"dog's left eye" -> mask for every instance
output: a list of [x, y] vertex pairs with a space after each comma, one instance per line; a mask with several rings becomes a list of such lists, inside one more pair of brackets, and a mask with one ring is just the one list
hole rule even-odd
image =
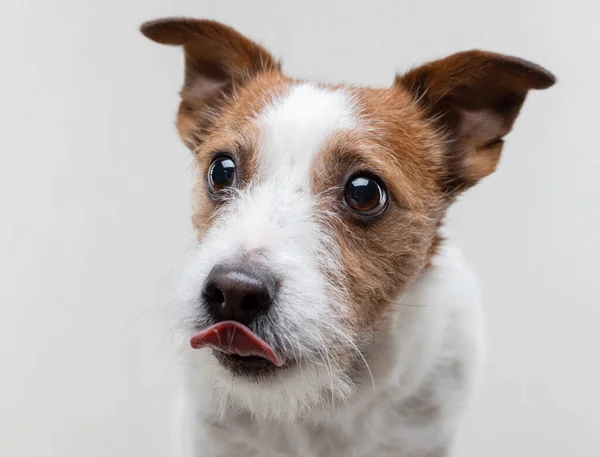
[[373, 216], [381, 214], [385, 210], [387, 203], [387, 194], [384, 188], [374, 179], [367, 176], [359, 176], [354, 177], [349, 180], [346, 186], [344, 196], [345, 203], [354, 211], [360, 214], [368, 216]]
[[212, 161], [208, 173], [208, 182], [211, 192], [217, 193], [235, 185], [235, 163], [231, 157], [227, 156], [219, 156]]

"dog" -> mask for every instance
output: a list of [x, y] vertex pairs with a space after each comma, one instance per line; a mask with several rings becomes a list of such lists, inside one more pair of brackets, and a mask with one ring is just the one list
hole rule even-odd
[[189, 457], [273, 456], [330, 457], [440, 457], [449, 455], [459, 420], [476, 383], [482, 352], [482, 320], [476, 280], [456, 247], [444, 236], [443, 221], [448, 208], [461, 194], [497, 168], [504, 136], [510, 131], [529, 90], [549, 88], [556, 78], [542, 67], [518, 58], [476, 50], [458, 53], [397, 75], [391, 88], [373, 88], [305, 81], [284, 75], [279, 61], [260, 45], [227, 26], [214, 21], [170, 17], [142, 24], [141, 32], [155, 42], [184, 47], [185, 74], [176, 124], [179, 135], [194, 155], [198, 178], [194, 193], [193, 223], [199, 241], [177, 291], [177, 314], [185, 344], [181, 350], [184, 383], [179, 403], [178, 455]]

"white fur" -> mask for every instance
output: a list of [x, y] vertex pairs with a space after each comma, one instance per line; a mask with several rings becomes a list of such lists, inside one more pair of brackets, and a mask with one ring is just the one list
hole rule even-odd
[[[346, 312], [344, 291], [332, 288], [324, 278], [324, 271], [339, 272], [337, 247], [319, 220], [316, 197], [310, 191], [311, 164], [325, 141], [335, 132], [358, 127], [352, 104], [344, 92], [321, 89], [307, 84], [293, 87], [286, 95], [255, 116], [260, 130], [260, 176], [256, 176], [251, 185], [233, 195], [220, 213], [195, 254], [183, 278], [178, 303], [182, 322], [192, 323], [204, 311], [198, 302], [205, 279], [215, 264], [249, 254], [262, 257], [272, 272], [283, 279], [273, 317], [285, 354], [304, 359], [307, 365], [282, 372], [270, 382], [256, 383], [238, 379], [232, 382], [230, 373], [218, 364], [209, 351], [199, 351], [191, 355], [194, 363], [202, 363], [201, 377], [210, 372], [212, 390], [221, 411], [230, 403], [240, 408], [248, 408], [256, 416], [262, 419], [281, 417], [289, 421], [304, 415], [316, 405], [325, 401], [340, 401], [350, 395], [354, 387], [347, 374], [328, 353], [328, 349], [338, 345], [347, 332], [339, 326]], [[270, 329], [263, 326], [261, 335], [268, 343]], [[331, 393], [327, 400], [322, 398], [325, 385]]]
[[[445, 455], [458, 416], [469, 393], [478, 359], [479, 337], [479, 310], [474, 281], [458, 252], [446, 245], [433, 264], [399, 301], [395, 309], [381, 321], [387, 323], [374, 333], [365, 369], [358, 379], [352, 379], [338, 353], [359, 351], [357, 338], [343, 324], [349, 310], [345, 293], [328, 283], [324, 272], [339, 273], [339, 252], [316, 207], [317, 197], [310, 192], [310, 166], [326, 140], [336, 131], [361, 128], [361, 122], [345, 92], [320, 89], [310, 85], [299, 85], [255, 117], [260, 129], [260, 178], [230, 198], [199, 247], [183, 277], [178, 300], [182, 333], [182, 358], [185, 371], [178, 430], [184, 430], [184, 447], [177, 450], [182, 457], [259, 456], [335, 457], [370, 456], [420, 457]], [[283, 281], [270, 326], [261, 327], [261, 334], [267, 341], [278, 336], [283, 354], [306, 362], [278, 373], [269, 380], [258, 382], [235, 376], [217, 362], [210, 350], [192, 350], [187, 343], [192, 330], [190, 323], [204, 312], [198, 302], [206, 276], [217, 262], [231, 260], [243, 254], [261, 256]]]
[[315, 156], [321, 149], [325, 141], [335, 132], [358, 128], [359, 124], [350, 99], [343, 91], [333, 91], [317, 88], [310, 84], [303, 84], [292, 88], [286, 96], [264, 111], [259, 118], [261, 129], [260, 149], [262, 162], [261, 172], [266, 177], [284, 175], [289, 187], [300, 186], [304, 189], [309, 189], [310, 170]]

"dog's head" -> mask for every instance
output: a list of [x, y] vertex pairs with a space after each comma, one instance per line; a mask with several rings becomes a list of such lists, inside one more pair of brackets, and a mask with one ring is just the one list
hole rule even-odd
[[554, 84], [554, 77], [541, 67], [516, 58], [480, 51], [462, 52], [417, 68], [396, 78], [392, 87], [379, 89], [298, 81], [283, 74], [279, 62], [262, 47], [227, 26], [211, 21], [184, 19], [164, 19], [143, 24], [142, 33], [158, 43], [184, 46], [185, 77], [177, 119], [178, 132], [195, 157], [198, 173], [193, 222], [200, 242], [182, 285], [182, 319], [195, 347], [211, 346], [199, 352], [218, 392], [259, 414], [301, 414], [330, 398], [344, 398], [352, 393], [357, 373], [365, 370], [364, 358], [370, 336], [394, 310], [395, 302], [426, 267], [439, 242], [437, 232], [447, 208], [457, 195], [496, 169], [505, 135], [509, 132], [530, 89], [544, 89]]

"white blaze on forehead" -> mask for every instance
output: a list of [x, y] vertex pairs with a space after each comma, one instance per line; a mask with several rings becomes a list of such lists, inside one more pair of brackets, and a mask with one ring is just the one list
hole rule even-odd
[[309, 83], [295, 86], [284, 96], [278, 99], [258, 116], [261, 130], [260, 147], [261, 168], [265, 179], [282, 178], [287, 182], [296, 185], [308, 186], [311, 166], [314, 158], [331, 135], [339, 131], [357, 128], [357, 118], [351, 98], [342, 90], [334, 90], [319, 88]]

